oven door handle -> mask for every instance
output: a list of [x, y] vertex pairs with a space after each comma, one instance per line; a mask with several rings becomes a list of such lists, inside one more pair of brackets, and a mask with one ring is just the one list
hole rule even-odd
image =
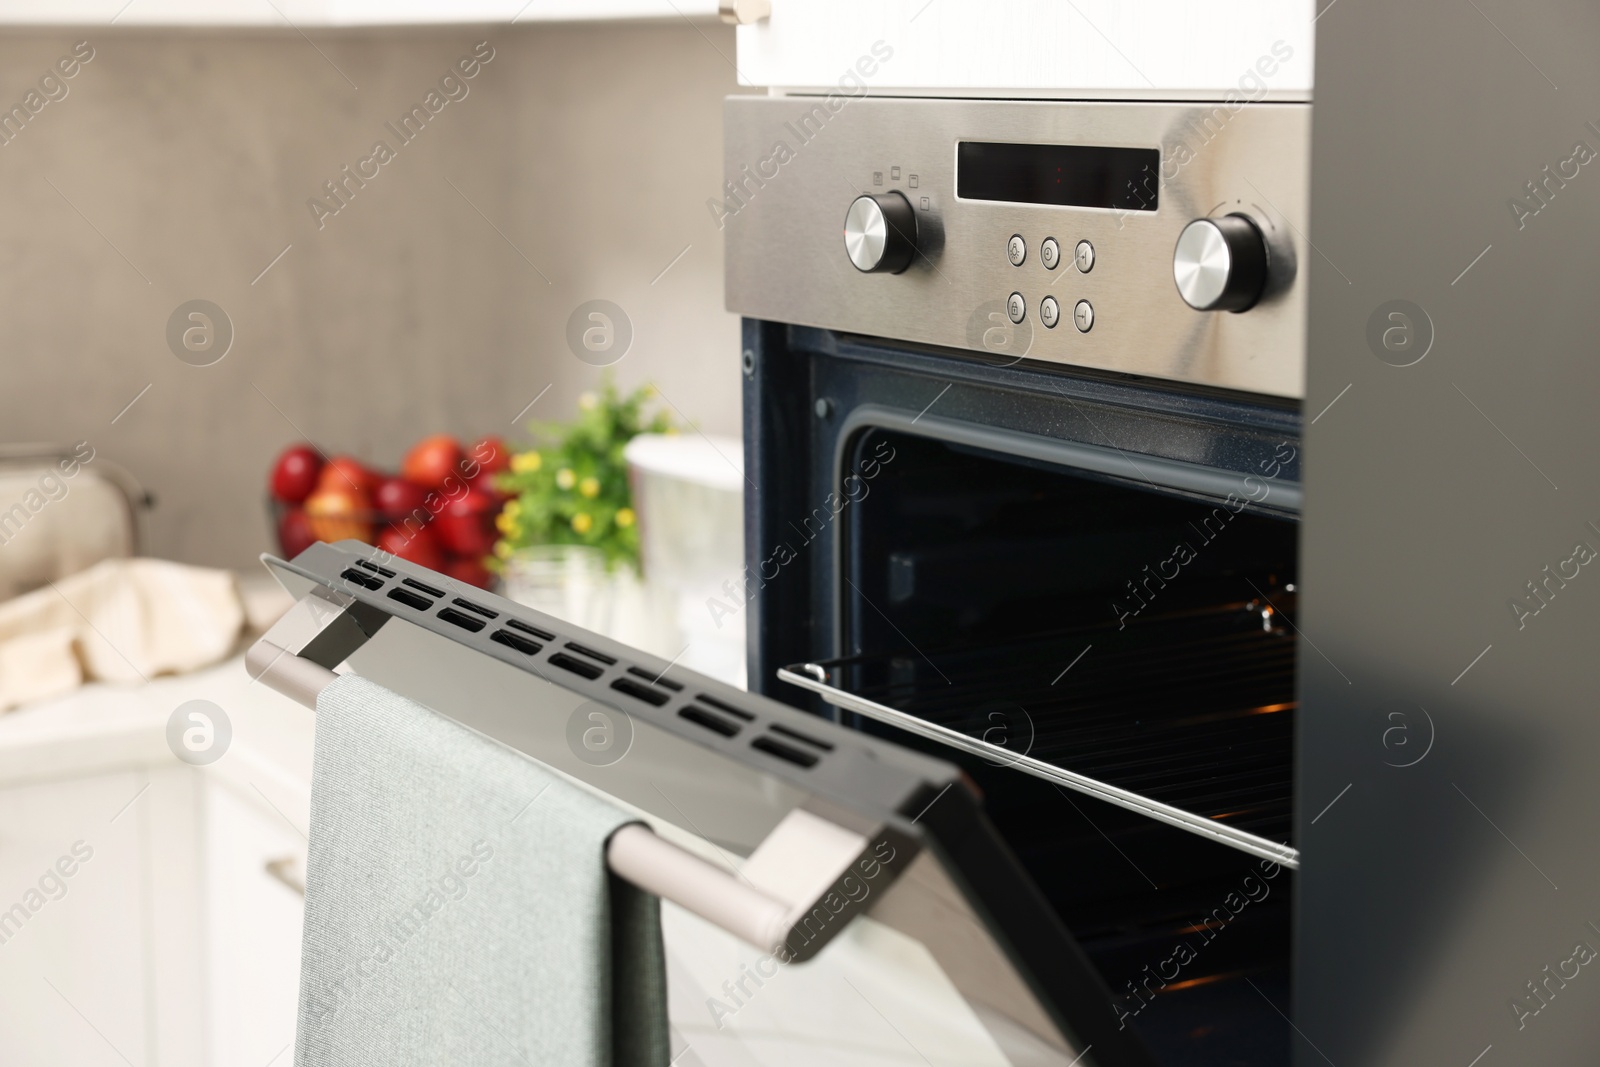
[[871, 700], [830, 684], [827, 668], [812, 662], [778, 669], [777, 678], [817, 694], [829, 704], [964, 751], [1104, 801], [1294, 870], [1300, 867], [1299, 851], [1291, 846], [1232, 827], [1205, 816], [1188, 811], [990, 743]]

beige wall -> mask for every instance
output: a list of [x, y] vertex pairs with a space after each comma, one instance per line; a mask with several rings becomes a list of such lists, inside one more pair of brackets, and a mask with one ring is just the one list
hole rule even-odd
[[[720, 186], [720, 99], [735, 88], [732, 33], [718, 25], [680, 22], [624, 26], [580, 25], [312, 34], [316, 48], [295, 32], [29, 31], [0, 37], [0, 104], [19, 99], [77, 39], [89, 38], [97, 54], [0, 154], [0, 290], [4, 295], [0, 441], [92, 442], [100, 454], [129, 467], [159, 498], [145, 525], [148, 552], [190, 561], [244, 567], [269, 543], [262, 488], [272, 456], [302, 431], [322, 448], [394, 467], [408, 443], [429, 432], [512, 432], [512, 418], [549, 384], [529, 417], [566, 418], [600, 374], [568, 352], [564, 324], [578, 302], [601, 297], [623, 306], [635, 325], [633, 350], [614, 368], [624, 386], [649, 380], [709, 433], [739, 431], [738, 319], [722, 310], [721, 239], [704, 203]], [[237, 335], [229, 355], [211, 367], [187, 366], [167, 349], [166, 320], [182, 301], [211, 299], [230, 315]], [[491, 33], [495, 58], [406, 146], [384, 129], [434, 86], [454, 61]], [[320, 231], [306, 201], [383, 137], [398, 152]], [[251, 281], [290, 243], [293, 248], [256, 283]], [[114, 423], [113, 419], [147, 384], [152, 388]], [[651, 284], [686, 245], [687, 255]]]

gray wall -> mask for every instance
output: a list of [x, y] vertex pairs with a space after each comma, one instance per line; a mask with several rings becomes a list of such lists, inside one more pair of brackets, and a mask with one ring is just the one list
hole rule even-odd
[[[722, 310], [721, 238], [704, 204], [720, 185], [720, 98], [736, 89], [731, 31], [678, 23], [532, 26], [326, 33], [231, 32], [32, 30], [0, 38], [0, 102], [18, 101], [74, 42], [87, 37], [97, 53], [0, 153], [0, 288], [5, 294], [1, 441], [92, 442], [100, 454], [129, 467], [160, 499], [146, 523], [147, 552], [210, 565], [249, 566], [270, 540], [263, 505], [265, 473], [277, 449], [305, 434], [323, 449], [394, 467], [410, 442], [427, 433], [513, 432], [512, 417], [550, 385], [528, 417], [567, 418], [601, 372], [575, 359], [564, 342], [567, 317], [581, 301], [604, 297], [625, 308], [636, 330], [631, 351], [614, 368], [623, 386], [654, 380], [668, 400], [708, 432], [738, 433], [738, 319]], [[237, 331], [230, 353], [214, 366], [188, 366], [167, 348], [166, 322], [178, 304], [200, 297], [223, 307]], [[493, 61], [407, 145], [387, 131], [475, 43], [492, 35]], [[320, 230], [306, 201], [384, 138], [397, 155]], [[258, 282], [251, 283], [288, 244], [293, 246]], [[152, 388], [113, 424], [112, 420], [148, 384]]]

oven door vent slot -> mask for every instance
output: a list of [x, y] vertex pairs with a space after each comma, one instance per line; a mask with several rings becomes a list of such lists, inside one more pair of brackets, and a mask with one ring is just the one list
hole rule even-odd
[[683, 686], [679, 683], [665, 677], [664, 674], [658, 675], [638, 667], [628, 667], [627, 673], [646, 680], [652, 684], [666, 688], [675, 692], [681, 691]]
[[544, 641], [551, 641], [555, 639], [553, 634], [516, 619], [506, 619], [505, 626], [538, 638]]
[[555, 666], [590, 680], [598, 679], [604, 672], [603, 668], [569, 655], [563, 652], [559, 652], [549, 657], [549, 662]]
[[462, 598], [453, 598], [452, 602], [455, 606], [492, 620], [498, 617], [498, 613], [492, 610]]
[[702, 703], [741, 720], [748, 721], [752, 720], [753, 716], [745, 710], [706, 694], [702, 693], [695, 698]]
[[671, 698], [667, 693], [628, 677], [620, 677], [611, 682], [611, 688], [624, 693], [651, 705], [659, 707], [667, 703]]
[[427, 611], [433, 606], [433, 602], [420, 595], [403, 588], [398, 588], [389, 589], [388, 597], [419, 611]]
[[751, 747], [799, 766], [808, 768], [818, 763], [819, 757], [815, 752], [806, 751], [769, 734], [758, 738], [751, 742]]
[[616, 658], [589, 648], [574, 642], [566, 642], [565, 648], [608, 666], [617, 664]]
[[381, 589], [384, 583], [382, 579], [352, 568], [348, 568], [341, 573], [340, 577], [356, 584], [372, 590]]
[[483, 629], [486, 624], [482, 619], [462, 612], [450, 607], [446, 607], [438, 613], [438, 618], [471, 632], [476, 632]]
[[526, 655], [533, 655], [538, 653], [542, 647], [539, 643], [505, 629], [494, 631], [490, 639], [497, 643], [513, 649]]
[[701, 708], [690, 705], [681, 709], [678, 714], [681, 718], [725, 737], [734, 737], [742, 730], [739, 725]]
[[797, 741], [816, 748], [822, 751], [830, 751], [834, 748], [833, 744], [819, 740], [801, 732], [778, 724], [774, 724], [769, 728], [770, 732], [791, 740]]
[[441, 598], [445, 595], [443, 591], [412, 578], [407, 577], [402, 579], [402, 584], [418, 590], [431, 596], [437, 598]]

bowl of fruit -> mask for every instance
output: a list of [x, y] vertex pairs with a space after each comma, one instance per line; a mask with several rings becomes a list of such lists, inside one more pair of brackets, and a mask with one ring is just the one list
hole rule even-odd
[[509, 455], [499, 438], [487, 437], [466, 448], [447, 434], [424, 438], [405, 455], [398, 472], [386, 473], [348, 456], [327, 457], [309, 444], [296, 444], [284, 450], [275, 461], [269, 479], [269, 508], [282, 555], [291, 559], [317, 541], [357, 540], [371, 545], [383, 552], [486, 589], [494, 579], [485, 564], [497, 537], [494, 521], [506, 499], [493, 482], [509, 465]]

